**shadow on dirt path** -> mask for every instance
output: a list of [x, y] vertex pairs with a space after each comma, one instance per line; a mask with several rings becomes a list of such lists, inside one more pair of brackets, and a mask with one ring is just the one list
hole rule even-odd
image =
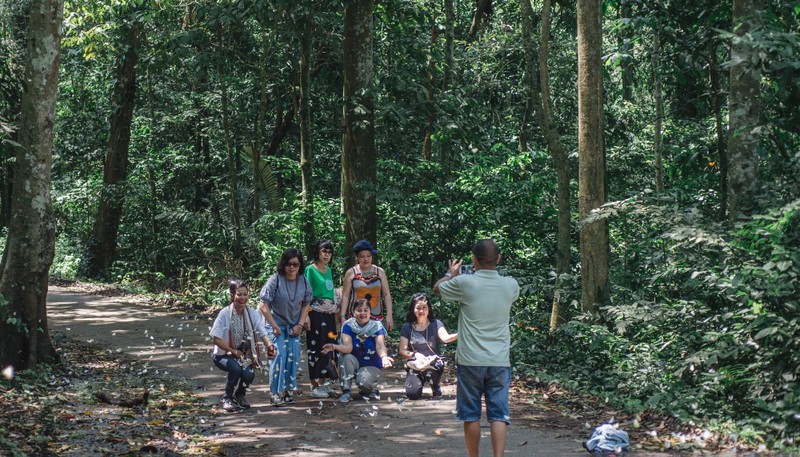
[[[269, 405], [267, 377], [259, 372], [248, 397], [253, 406], [250, 410], [215, 416], [210, 435], [224, 444], [227, 455], [313, 456], [374, 455], [401, 456], [409, 455], [462, 456], [466, 454], [461, 423], [455, 419], [455, 384], [444, 383], [444, 400], [404, 401], [402, 385], [404, 374], [400, 369], [385, 371], [382, 381], [380, 401], [355, 400], [347, 405], [338, 404], [334, 399], [319, 400], [308, 397], [309, 385], [303, 371], [299, 376], [302, 395], [296, 395], [297, 404], [276, 408]], [[210, 408], [218, 408], [226, 375], [211, 364], [208, 332], [213, 321], [206, 317], [197, 317], [151, 310], [140, 304], [126, 302], [126, 298], [112, 298], [71, 292], [65, 289], [51, 286], [48, 296], [48, 313], [51, 330], [62, 332], [72, 338], [103, 345], [114, 350], [118, 349], [150, 363], [153, 370], [186, 379], [207, 402]], [[506, 456], [575, 456], [588, 455], [580, 446], [585, 430], [542, 430], [518, 421], [509, 428]], [[482, 423], [481, 455], [492, 455], [488, 424]], [[636, 453], [640, 457], [666, 454]]]

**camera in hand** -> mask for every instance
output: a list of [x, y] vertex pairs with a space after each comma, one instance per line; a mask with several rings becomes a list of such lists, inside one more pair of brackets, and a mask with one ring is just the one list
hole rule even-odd
[[466, 265], [462, 264], [459, 270], [459, 274], [464, 275], [469, 275], [474, 273], [474, 270], [472, 265]]
[[244, 340], [237, 346], [237, 350], [242, 352], [243, 354], [249, 351], [250, 349], [250, 341], [248, 340]]
[[238, 362], [242, 368], [249, 366], [253, 364], [253, 360], [247, 355], [251, 348], [251, 344], [249, 340], [244, 340], [237, 346], [237, 350], [242, 352], [242, 358], [238, 360]]

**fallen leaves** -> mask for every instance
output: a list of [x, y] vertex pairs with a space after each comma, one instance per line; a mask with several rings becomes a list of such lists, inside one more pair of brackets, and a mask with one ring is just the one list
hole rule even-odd
[[[12, 454], [81, 456], [86, 455], [136, 455], [154, 450], [160, 454], [188, 454], [221, 455], [220, 447], [204, 436], [213, 422], [213, 414], [200, 398], [187, 394], [192, 388], [154, 374], [141, 375], [147, 368], [141, 362], [109, 352], [106, 348], [77, 342], [62, 336], [58, 339], [62, 365], [46, 366], [18, 373], [12, 380], [0, 380], [0, 448], [8, 448]], [[95, 394], [101, 392], [125, 393], [125, 395], [151, 391], [151, 403], [127, 407], [99, 403]]]

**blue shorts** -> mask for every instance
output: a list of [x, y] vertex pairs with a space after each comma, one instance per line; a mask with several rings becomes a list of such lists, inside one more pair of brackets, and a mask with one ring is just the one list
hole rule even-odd
[[457, 381], [456, 417], [460, 420], [467, 422], [481, 420], [481, 399], [485, 397], [488, 422], [501, 421], [510, 424], [509, 401], [509, 389], [511, 377], [511, 367], [505, 367], [465, 366], [457, 365]]

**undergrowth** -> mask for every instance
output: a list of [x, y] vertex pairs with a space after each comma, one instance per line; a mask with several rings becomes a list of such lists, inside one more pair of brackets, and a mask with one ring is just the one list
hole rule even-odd
[[800, 272], [800, 200], [731, 226], [709, 220], [696, 210], [680, 210], [650, 198], [639, 198], [607, 205], [604, 211], [611, 225], [613, 257], [613, 303], [603, 307], [599, 316], [575, 318], [551, 334], [546, 331], [550, 311], [522, 301], [516, 319], [527, 324], [514, 327], [515, 357], [532, 376], [608, 399], [630, 413], [651, 410], [665, 412], [688, 422], [703, 424], [712, 431], [727, 434], [751, 446], [763, 445], [774, 450], [798, 451], [797, 435], [800, 430], [800, 332], [798, 276]]

